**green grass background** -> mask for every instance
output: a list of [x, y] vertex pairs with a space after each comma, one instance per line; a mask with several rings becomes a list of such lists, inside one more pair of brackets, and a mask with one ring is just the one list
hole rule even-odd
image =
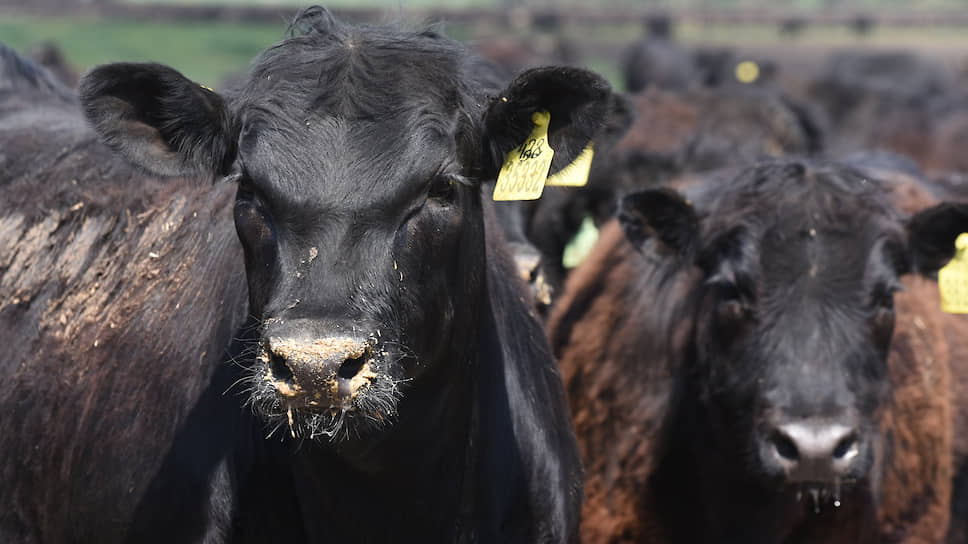
[[43, 41], [53, 41], [61, 47], [72, 65], [83, 70], [102, 63], [116, 61], [158, 61], [171, 65], [199, 82], [214, 86], [224, 75], [244, 69], [256, 54], [283, 36], [286, 26], [282, 20], [277, 24], [204, 23], [159, 23], [140, 21], [21, 17], [0, 20], [0, 40], [19, 51]]
[[[177, 23], [109, 19], [20, 16], [0, 15], [0, 40], [20, 51], [43, 41], [53, 41], [61, 47], [71, 64], [82, 71], [101, 63], [116, 61], [157, 61], [170, 65], [203, 84], [215, 86], [227, 75], [244, 70], [254, 55], [283, 37], [287, 20], [262, 24], [199, 22]], [[840, 46], [941, 48], [968, 53], [968, 28], [878, 28], [867, 37], [857, 37], [845, 28], [811, 26], [798, 38], [781, 40], [785, 46], [820, 47]], [[602, 55], [602, 46], [615, 50], [642, 36], [639, 20], [631, 20], [626, 26], [567, 26], [561, 32], [567, 37], [577, 42], [583, 51], [585, 44], [596, 44], [585, 58], [585, 64], [618, 83], [617, 59]], [[677, 35], [683, 42], [758, 47], [781, 42], [775, 25], [716, 25], [682, 24], [677, 27]], [[482, 40], [514, 32], [509, 29], [498, 27], [473, 29], [455, 24], [445, 25], [446, 32], [458, 40]], [[414, 9], [431, 5], [458, 7], [465, 4], [482, 5], [499, 4], [499, 0], [455, 0], [448, 2], [429, 0], [410, 0], [404, 4]], [[340, 5], [375, 5], [387, 8], [388, 18], [396, 18], [403, 4], [375, 0], [327, 2], [337, 10]], [[929, 4], [949, 5], [945, 0], [921, 0]], [[261, 3], [291, 4], [290, 0], [261, 1]], [[173, 0], [185, 3], [202, 3], [202, 0]], [[405, 7], [402, 11], [404, 20], [408, 20]], [[733, 4], [743, 4], [743, 0], [733, 0]], [[229, 0], [203, 0], [208, 3]], [[961, 0], [962, 4], [968, 9], [968, 1]]]

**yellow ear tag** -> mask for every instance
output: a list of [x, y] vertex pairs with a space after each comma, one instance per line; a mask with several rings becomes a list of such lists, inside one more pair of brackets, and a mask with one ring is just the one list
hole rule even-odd
[[547, 132], [551, 114], [547, 112], [535, 112], [532, 117], [535, 127], [524, 143], [509, 152], [497, 179], [493, 196], [494, 201], [521, 200], [533, 200], [541, 197], [554, 153], [547, 141]]
[[581, 226], [578, 232], [567, 245], [562, 255], [562, 265], [567, 269], [571, 269], [576, 267], [582, 263], [591, 251], [595, 244], [599, 235], [599, 231], [590, 215], [586, 215], [583, 219]]
[[941, 298], [941, 306], [943, 311], [950, 313], [968, 313], [968, 233], [961, 233], [955, 242], [956, 253], [949, 263], [938, 271], [938, 280]]
[[546, 185], [551, 186], [562, 186], [581, 187], [587, 184], [594, 152], [593, 151], [593, 144], [589, 143], [579, 156], [572, 162], [563, 169], [547, 178]]
[[748, 61], [743, 61], [736, 65], [734, 72], [736, 79], [741, 82], [747, 84], [755, 82], [758, 79], [760, 72], [759, 66], [755, 62], [746, 60]]

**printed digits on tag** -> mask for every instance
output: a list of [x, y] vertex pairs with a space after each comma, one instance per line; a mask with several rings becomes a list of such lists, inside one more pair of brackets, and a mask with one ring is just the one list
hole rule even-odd
[[529, 190], [533, 191], [537, 189], [538, 185], [544, 181], [541, 177], [540, 173], [540, 169], [543, 161], [533, 161], [530, 165], [528, 178], [529, 182]]

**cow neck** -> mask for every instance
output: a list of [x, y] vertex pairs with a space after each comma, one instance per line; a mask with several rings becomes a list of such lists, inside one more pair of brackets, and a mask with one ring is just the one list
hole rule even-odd
[[[434, 399], [401, 406], [401, 418], [392, 434], [375, 447], [379, 452], [353, 452], [381, 463], [363, 470], [347, 459], [348, 451], [339, 451], [327, 445], [304, 444], [294, 453], [293, 478], [310, 541], [352, 542], [357, 541], [435, 541], [470, 542], [474, 531], [477, 458], [475, 451], [478, 428], [478, 392], [471, 377], [472, 364], [464, 369], [458, 382], [463, 387], [452, 387]], [[408, 396], [425, 394], [421, 389], [411, 389]]]

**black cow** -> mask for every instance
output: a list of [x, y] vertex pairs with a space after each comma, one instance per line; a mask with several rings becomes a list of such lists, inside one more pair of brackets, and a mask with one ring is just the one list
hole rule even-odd
[[[587, 262], [573, 273], [548, 325], [553, 348], [560, 358], [588, 474], [582, 534], [589, 542], [944, 542], [956, 465], [964, 463], [964, 451], [953, 438], [966, 433], [957, 395], [968, 369], [963, 362], [965, 321], [941, 313], [936, 284], [919, 276], [931, 276], [954, 255], [954, 239], [968, 228], [968, 204], [917, 205], [910, 195], [930, 203], [930, 194], [917, 186], [897, 187], [839, 164], [781, 159], [748, 168], [729, 183], [714, 180], [679, 193], [665, 188], [633, 193], [622, 200], [618, 220], [607, 226]], [[896, 210], [901, 204], [923, 210], [907, 218]]]
[[688, 50], [674, 41], [665, 37], [649, 37], [631, 45], [622, 53], [621, 66], [626, 90], [633, 93], [640, 92], [652, 85], [663, 89], [681, 91], [700, 84], [701, 74]]
[[842, 51], [830, 54], [817, 77], [808, 84], [807, 97], [818, 105], [831, 129], [830, 148], [840, 154], [875, 148], [883, 148], [908, 155], [917, 160], [923, 167], [929, 165], [936, 143], [932, 137], [940, 127], [940, 123], [962, 108], [949, 90], [951, 85], [938, 63], [906, 51]]
[[[199, 538], [206, 525], [216, 529], [222, 514], [205, 506], [213, 473], [228, 479], [225, 456], [243, 425], [238, 396], [222, 394], [242, 376], [237, 366], [221, 364], [247, 313], [242, 256], [232, 220], [233, 187], [196, 179], [161, 179], [136, 172], [95, 139], [75, 96], [43, 69], [0, 45], [0, 340], [7, 347], [0, 368], [7, 387], [0, 391], [0, 504], [0, 542], [120, 542], [128, 533], [133, 541], [187, 542]], [[260, 438], [265, 434], [253, 427], [251, 433]]]
[[[485, 96], [475, 83], [474, 61], [462, 46], [433, 32], [338, 24], [323, 8], [310, 8], [295, 21], [293, 35], [257, 58], [239, 93], [227, 98], [193, 83], [170, 68], [154, 64], [112, 64], [92, 70], [80, 83], [82, 107], [101, 138], [141, 169], [156, 175], [229, 179], [238, 186], [234, 207], [235, 226], [243, 249], [253, 329], [239, 334], [245, 343], [236, 362], [246, 368], [244, 387], [268, 427], [242, 421], [209, 415], [197, 405], [170, 450], [147, 492], [126, 500], [139, 503], [134, 518], [115, 518], [118, 529], [96, 540], [110, 541], [125, 528], [131, 541], [184, 541], [171, 533], [209, 539], [350, 542], [556, 542], [572, 540], [577, 533], [582, 473], [556, 367], [506, 251], [482, 182], [495, 177], [508, 152], [526, 140], [536, 111], [550, 112], [549, 143], [555, 151], [552, 173], [571, 162], [600, 128], [611, 92], [602, 78], [581, 69], [547, 68], [523, 72], [499, 95]], [[15, 518], [22, 528], [43, 526], [50, 509], [37, 518]], [[196, 463], [196, 457], [221, 460], [218, 465]], [[192, 513], [179, 524], [171, 511]], [[82, 462], [77, 471], [98, 463], [96, 459]], [[187, 387], [174, 376], [169, 387]]]

